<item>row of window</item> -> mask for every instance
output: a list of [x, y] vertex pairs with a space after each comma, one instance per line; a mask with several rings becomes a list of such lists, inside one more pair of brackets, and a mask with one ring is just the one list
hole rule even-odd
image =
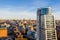
[[47, 31], [47, 40], [54, 40], [55, 39], [56, 40], [55, 31], [54, 31], [50, 30], [52, 31]]

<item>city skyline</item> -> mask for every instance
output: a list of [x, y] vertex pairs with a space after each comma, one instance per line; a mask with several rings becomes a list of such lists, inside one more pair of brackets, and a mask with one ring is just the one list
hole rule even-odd
[[20, 19], [18, 18], [22, 19], [26, 18], [24, 19], [31, 19], [29, 18], [33, 19], [37, 19], [36, 18], [37, 9], [40, 8], [51, 7], [52, 8], [52, 12], [54, 16], [55, 14], [55, 19], [60, 20], [59, 17], [60, 13], [59, 15], [60, 11], [59, 13], [60, 9], [59, 6], [60, 8], [60, 2], [59, 4], [60, 1], [58, 0], [0, 0], [0, 19]]

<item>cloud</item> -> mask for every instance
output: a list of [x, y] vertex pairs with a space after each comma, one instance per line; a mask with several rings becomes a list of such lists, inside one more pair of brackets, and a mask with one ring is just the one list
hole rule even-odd
[[60, 11], [55, 11], [57, 12], [53, 12], [54, 17], [55, 15], [55, 20], [60, 20]]
[[60, 20], [60, 4], [58, 3], [52, 7], [53, 11], [52, 9], [53, 15], [54, 15], [56, 20]]
[[[32, 10], [35, 8], [29, 8], [29, 9], [22, 7], [9, 7], [5, 8], [0, 8], [0, 19], [18, 19], [18, 18], [22, 19], [26, 18], [24, 19], [31, 19], [29, 18], [33, 19], [36, 19], [36, 13]], [[31, 11], [33, 12], [30, 12]]]
[[[16, 19], [20, 18], [21, 19], [25, 18], [26, 19], [31, 19], [29, 18], [33, 19], [36, 19], [36, 14], [37, 8], [46, 7], [47, 7], [51, 6], [52, 7], [53, 15], [55, 15], [55, 16], [58, 20], [59, 18], [58, 14], [59, 16], [60, 14], [59, 10], [60, 12], [60, 5], [59, 7], [60, 3], [56, 3], [56, 5], [54, 0], [53, 2], [50, 0], [35, 0], [32, 2], [27, 2], [29, 3], [25, 2], [21, 3], [21, 6], [19, 2], [18, 6], [16, 6], [17, 4], [13, 6], [13, 4], [7, 5], [1, 5], [0, 8], [0, 19]], [[12, 1], [12, 3], [13, 3], [13, 2]], [[53, 6], [53, 4], [54, 4], [54, 5]], [[2, 6], [2, 7], [1, 8], [1, 6]]]

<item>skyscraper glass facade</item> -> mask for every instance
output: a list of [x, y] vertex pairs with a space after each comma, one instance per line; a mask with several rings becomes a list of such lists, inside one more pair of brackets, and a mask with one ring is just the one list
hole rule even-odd
[[51, 9], [49, 8], [40, 8], [42, 9], [38, 9], [37, 14], [37, 40], [57, 40], [56, 36], [56, 32], [55, 28], [56, 28], [55, 24], [54, 17], [51, 12]]

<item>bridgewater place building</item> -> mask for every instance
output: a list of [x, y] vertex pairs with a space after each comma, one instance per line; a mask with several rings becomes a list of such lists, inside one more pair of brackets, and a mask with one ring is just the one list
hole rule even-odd
[[37, 10], [37, 33], [36, 40], [57, 40], [56, 27], [55, 23], [54, 16], [53, 16], [51, 11], [52, 11], [50, 7], [48, 8], [42, 8]]

